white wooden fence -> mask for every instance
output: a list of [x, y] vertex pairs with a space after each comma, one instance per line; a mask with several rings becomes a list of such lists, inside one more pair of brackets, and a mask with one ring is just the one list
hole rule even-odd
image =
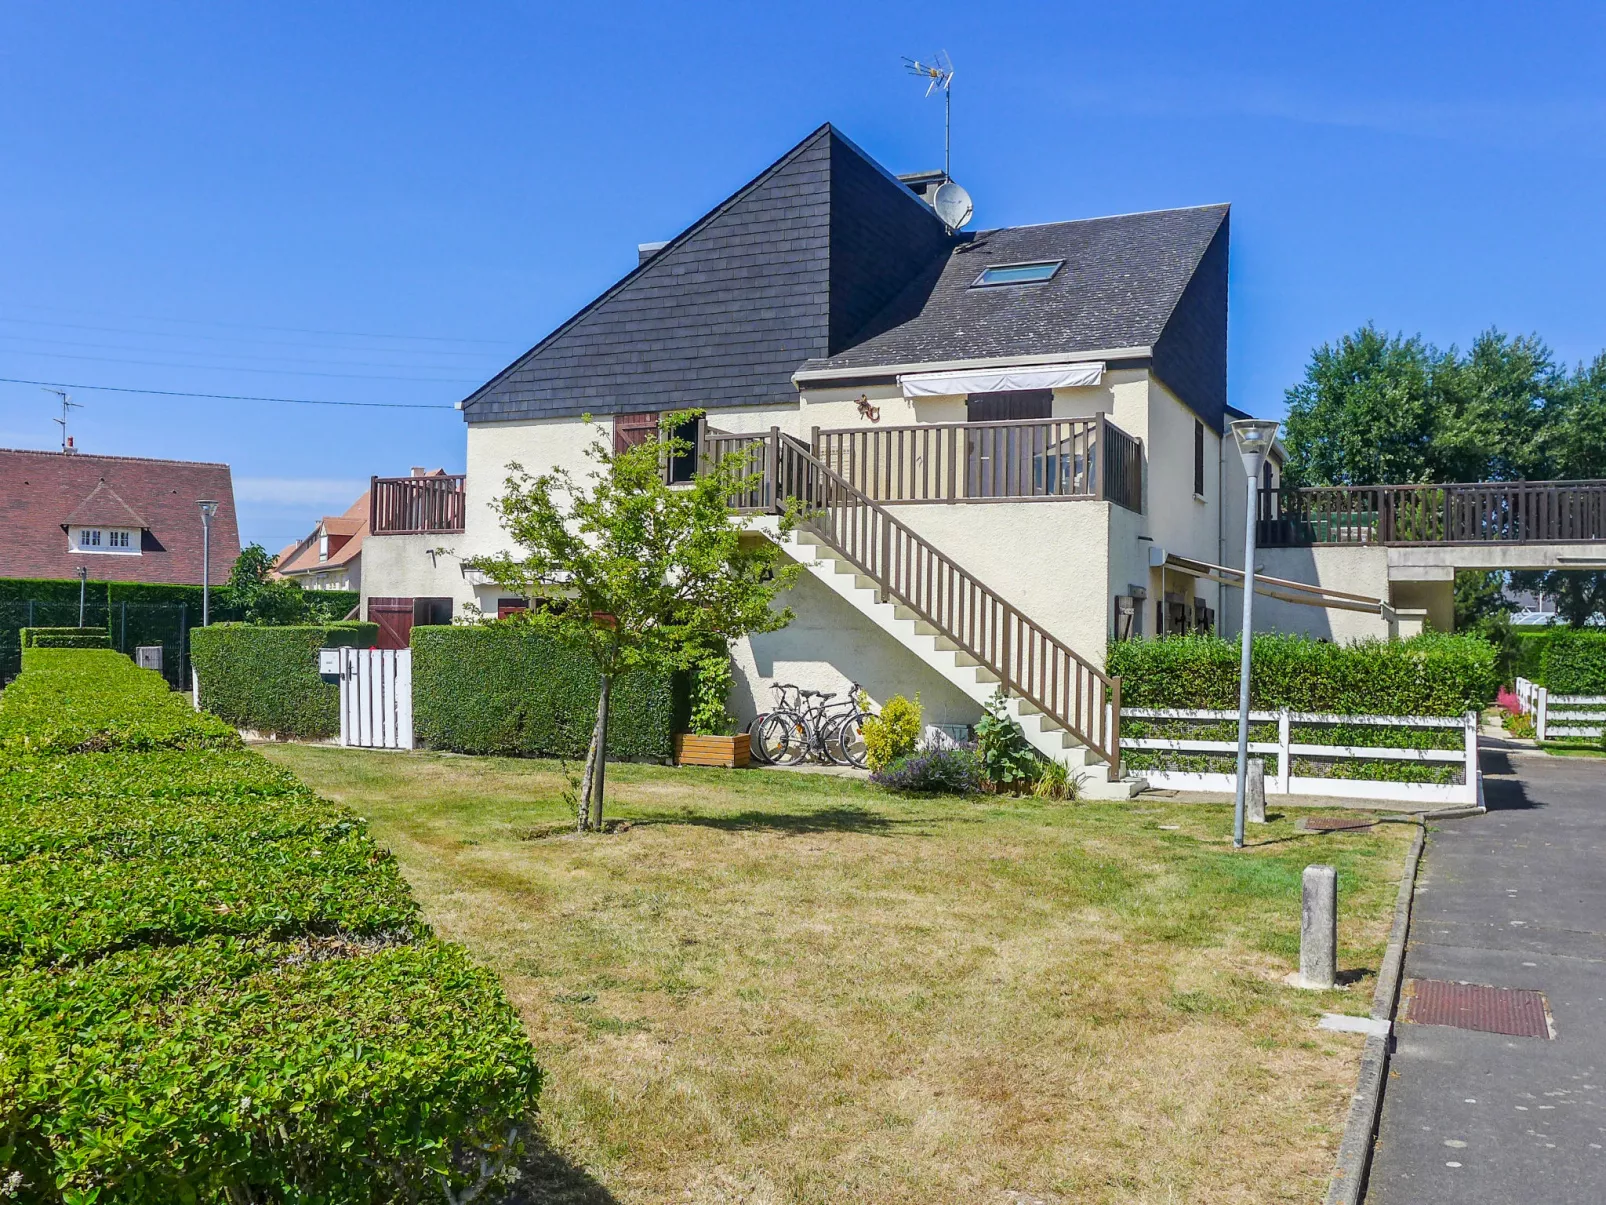
[[413, 749], [411, 670], [411, 650], [367, 649], [343, 648], [340, 652], [340, 744], [344, 746], [395, 749]]
[[[1284, 710], [1250, 711], [1251, 724], [1278, 724], [1276, 741], [1250, 741], [1249, 755], [1267, 757], [1267, 794], [1318, 795], [1347, 798], [1445, 804], [1482, 804], [1482, 784], [1479, 770], [1477, 713], [1469, 712], [1462, 717], [1361, 716], [1295, 712]], [[1291, 729], [1295, 726], [1335, 725], [1443, 730], [1456, 729], [1464, 733], [1459, 749], [1429, 749], [1292, 742]], [[1323, 760], [1445, 765], [1460, 764], [1463, 783], [1441, 784], [1382, 779], [1337, 778], [1293, 773], [1293, 759], [1302, 757]], [[1149, 752], [1168, 751], [1179, 755], [1236, 755], [1237, 740], [1209, 740], [1186, 737], [1122, 737], [1122, 750]], [[1236, 784], [1236, 773], [1143, 769], [1129, 771], [1158, 788], [1210, 791], [1233, 791]], [[1239, 713], [1225, 710], [1122, 708], [1123, 719], [1236, 722]]]
[[1516, 682], [1516, 694], [1520, 713], [1533, 716], [1537, 739], [1542, 740], [1568, 736], [1599, 737], [1606, 731], [1606, 695], [1567, 695], [1551, 694], [1548, 689], [1519, 676]]

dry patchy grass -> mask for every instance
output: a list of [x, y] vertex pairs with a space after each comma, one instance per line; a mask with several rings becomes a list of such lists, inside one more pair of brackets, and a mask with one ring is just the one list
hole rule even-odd
[[[610, 816], [632, 822], [627, 831], [582, 838], [571, 834], [554, 763], [281, 746], [266, 751], [316, 788], [362, 812], [399, 858], [437, 928], [499, 968], [550, 1073], [543, 1103], [545, 1137], [559, 1157], [596, 1179], [572, 1190], [574, 1201], [751, 1203], [1308, 1201], [1320, 1195], [1339, 1139], [1361, 1040], [1314, 1029], [1323, 1009], [1365, 1013], [1410, 829], [1396, 824], [1343, 834], [1296, 834], [1290, 818], [1253, 831], [1251, 851], [1231, 853], [1227, 809], [1197, 805], [898, 799], [854, 780], [773, 772], [610, 766]], [[1345, 992], [1304, 994], [1279, 982], [1296, 965], [1300, 870], [1327, 861], [1341, 873], [1341, 965], [1361, 977]]]

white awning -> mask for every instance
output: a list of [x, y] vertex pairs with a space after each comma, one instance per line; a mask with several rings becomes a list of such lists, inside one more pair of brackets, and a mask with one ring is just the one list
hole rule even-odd
[[1103, 361], [964, 371], [904, 374], [897, 377], [904, 397], [961, 396], [978, 393], [1049, 389], [1097, 385], [1106, 369]]

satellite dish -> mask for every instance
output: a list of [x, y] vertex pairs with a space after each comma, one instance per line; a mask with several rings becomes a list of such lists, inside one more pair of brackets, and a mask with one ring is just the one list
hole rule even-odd
[[936, 214], [950, 230], [959, 230], [971, 219], [973, 212], [973, 202], [967, 191], [952, 180], [943, 182], [934, 192], [931, 203]]

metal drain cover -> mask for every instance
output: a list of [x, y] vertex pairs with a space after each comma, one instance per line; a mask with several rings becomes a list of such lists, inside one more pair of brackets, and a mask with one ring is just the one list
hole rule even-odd
[[1475, 1031], [1547, 1039], [1551, 1036], [1544, 994], [1536, 990], [1502, 988], [1468, 983], [1424, 979], [1411, 981], [1412, 993], [1405, 1020], [1416, 1024], [1449, 1026]]
[[1363, 829], [1373, 827], [1377, 822], [1368, 818], [1333, 816], [1313, 816], [1305, 819], [1302, 824], [1307, 831], [1342, 831]]

